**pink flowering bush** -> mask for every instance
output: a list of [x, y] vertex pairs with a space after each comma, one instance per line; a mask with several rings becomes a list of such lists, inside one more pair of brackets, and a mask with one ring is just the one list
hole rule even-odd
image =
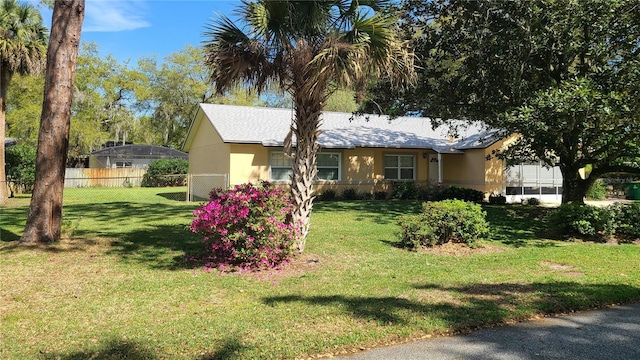
[[299, 234], [298, 230], [287, 222], [291, 216], [292, 207], [287, 194], [267, 182], [262, 182], [256, 185], [250, 183], [236, 186], [230, 190], [216, 189], [210, 193], [210, 201], [194, 211], [194, 219], [190, 227], [191, 231], [203, 236], [203, 241], [206, 245], [204, 262], [206, 267], [224, 270], [231, 268], [254, 269], [273, 268], [287, 261], [293, 253], [293, 246]]

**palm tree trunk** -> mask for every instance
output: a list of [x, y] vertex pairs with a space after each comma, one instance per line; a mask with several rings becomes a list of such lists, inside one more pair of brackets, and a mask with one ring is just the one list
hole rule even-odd
[[4, 67], [2, 67], [2, 63], [0, 60], [0, 140], [2, 140], [2, 144], [0, 148], [0, 204], [4, 204], [7, 200], [7, 192], [8, 184], [6, 180], [5, 161], [5, 146], [4, 146], [6, 126], [6, 99], [8, 84], [8, 78], [7, 73]]
[[322, 99], [314, 99], [309, 93], [304, 96], [294, 96], [295, 114], [295, 128], [296, 142], [291, 190], [291, 196], [294, 207], [293, 218], [293, 224], [300, 228], [300, 236], [296, 245], [298, 252], [303, 253], [310, 224], [310, 219], [313, 203], [313, 182], [317, 174], [316, 161], [319, 148], [318, 141], [321, 114], [323, 105]]
[[77, 58], [84, 12], [84, 0], [55, 0], [50, 37], [47, 55], [44, 96], [37, 150], [35, 182], [25, 230], [19, 242], [26, 244], [48, 243], [60, 240], [61, 230], [63, 190], [68, 147], [72, 100]]

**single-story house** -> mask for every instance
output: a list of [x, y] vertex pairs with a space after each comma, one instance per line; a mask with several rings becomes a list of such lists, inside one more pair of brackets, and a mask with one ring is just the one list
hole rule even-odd
[[[433, 129], [430, 118], [408, 117], [391, 118], [375, 115], [354, 116], [350, 113], [326, 112], [322, 115], [321, 134], [319, 138], [320, 150], [317, 160], [318, 173], [315, 189], [320, 192], [329, 187], [339, 193], [347, 187], [367, 192], [388, 191], [395, 181], [411, 181], [473, 188], [487, 193], [507, 194], [508, 186], [513, 193], [521, 192], [520, 197], [532, 197], [537, 189], [524, 191], [521, 167], [507, 170], [504, 161], [490, 155], [503, 146], [504, 140], [497, 136], [498, 132], [476, 123], [469, 127], [462, 127], [455, 135], [445, 125]], [[190, 126], [183, 148], [189, 155], [189, 174], [213, 174], [224, 175], [229, 185], [266, 180], [281, 183], [290, 181], [292, 159], [283, 153], [283, 143], [292, 122], [292, 109], [251, 107], [210, 104], [201, 104]], [[205, 188], [193, 196], [206, 198], [209, 189]], [[513, 197], [511, 201], [520, 200]]]
[[126, 144], [128, 145], [111, 146], [92, 152], [89, 156], [89, 168], [147, 168], [150, 162], [159, 159], [170, 159], [177, 158], [188, 159], [188, 154], [184, 152], [163, 146], [155, 145], [133, 144]]

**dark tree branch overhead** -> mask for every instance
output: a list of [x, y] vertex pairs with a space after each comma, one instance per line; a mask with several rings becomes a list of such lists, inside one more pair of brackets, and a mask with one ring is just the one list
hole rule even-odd
[[505, 0], [435, 0], [431, 1], [405, 0], [402, 22], [406, 34], [414, 38], [417, 53], [421, 59], [417, 90], [403, 92], [390, 91], [384, 83], [373, 86], [370, 92], [373, 98], [365, 106], [364, 110], [376, 112], [378, 107], [395, 114], [416, 113], [434, 118], [483, 120], [490, 125], [522, 137], [505, 155], [528, 157], [535, 154], [550, 165], [557, 164], [562, 168], [564, 177], [563, 201], [582, 201], [589, 184], [573, 173], [589, 164], [595, 169], [612, 169], [620, 163], [637, 164], [640, 156], [640, 61], [640, 16], [638, 0], [592, 0], [570, 1], [535, 0], [527, 1]]

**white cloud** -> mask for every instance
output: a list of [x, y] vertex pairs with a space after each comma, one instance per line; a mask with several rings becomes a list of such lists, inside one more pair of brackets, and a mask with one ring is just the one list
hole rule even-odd
[[147, 11], [147, 7], [144, 1], [128, 0], [87, 0], [85, 6], [85, 18], [83, 26], [83, 31], [90, 32], [115, 32], [131, 30], [147, 27], [151, 25], [145, 18]]

